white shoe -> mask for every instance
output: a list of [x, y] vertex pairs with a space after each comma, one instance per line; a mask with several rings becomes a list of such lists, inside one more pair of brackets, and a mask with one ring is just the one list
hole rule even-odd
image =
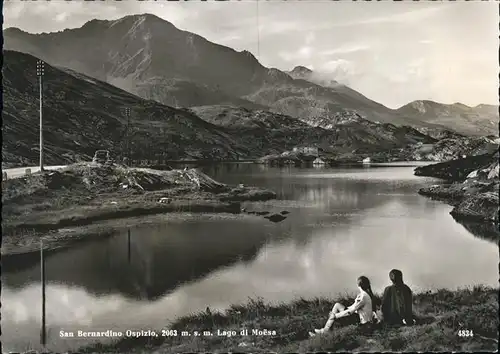
[[308, 333], [310, 337], [312, 337], [316, 336], [316, 334], [310, 331]]
[[315, 333], [318, 334], [323, 334], [325, 332], [324, 329], [314, 329]]

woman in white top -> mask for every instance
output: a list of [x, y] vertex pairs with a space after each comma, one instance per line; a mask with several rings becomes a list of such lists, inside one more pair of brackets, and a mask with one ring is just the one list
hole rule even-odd
[[370, 282], [368, 278], [364, 276], [360, 276], [357, 280], [358, 289], [360, 291], [352, 305], [346, 308], [342, 303], [336, 303], [333, 307], [331, 312], [330, 312], [328, 320], [323, 328], [319, 329], [315, 329], [315, 333], [309, 332], [310, 335], [321, 334], [329, 330], [336, 319], [343, 317], [349, 316], [355, 313], [359, 314], [360, 324], [363, 325], [371, 324], [373, 320], [377, 317], [376, 312], [376, 302], [372, 291]]

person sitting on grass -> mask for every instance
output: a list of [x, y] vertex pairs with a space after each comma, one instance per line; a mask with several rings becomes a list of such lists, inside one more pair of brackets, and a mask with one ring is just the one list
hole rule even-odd
[[376, 319], [376, 300], [371, 289], [371, 285], [369, 279], [364, 276], [360, 276], [357, 280], [358, 289], [360, 291], [352, 305], [347, 308], [342, 303], [336, 303], [329, 314], [328, 320], [323, 328], [314, 330], [314, 332], [309, 332], [309, 336], [314, 336], [317, 334], [322, 334], [328, 331], [332, 326], [335, 320], [344, 317], [350, 316], [357, 313], [359, 317], [360, 325], [364, 328], [368, 328], [373, 322], [375, 316]]
[[412, 307], [412, 291], [403, 281], [403, 275], [401, 271], [397, 269], [392, 269], [389, 274], [392, 285], [388, 286], [385, 288], [382, 300], [382, 314], [384, 323], [391, 325], [409, 325], [417, 323], [414, 318]]

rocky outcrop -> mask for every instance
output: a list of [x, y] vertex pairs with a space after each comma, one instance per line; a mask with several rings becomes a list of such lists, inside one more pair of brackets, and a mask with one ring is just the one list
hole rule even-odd
[[218, 199], [223, 202], [249, 201], [265, 201], [273, 199], [277, 196], [275, 192], [268, 190], [258, 188], [241, 186], [233, 189], [226, 193], [221, 193], [218, 195]]
[[417, 167], [415, 170], [415, 175], [419, 176], [432, 177], [458, 182], [466, 179], [468, 175], [474, 171], [483, 169], [490, 165], [495, 158], [498, 160], [498, 153], [494, 154], [487, 154], [476, 156], [472, 156], [468, 157], [425, 166]]
[[[450, 173], [455, 179], [455, 183], [439, 185], [436, 185], [419, 190], [419, 194], [446, 201], [455, 207], [450, 214], [458, 220], [478, 222], [491, 222], [497, 224], [499, 221], [499, 168], [498, 153], [488, 156], [482, 155], [480, 160], [473, 160], [476, 167], [472, 172], [472, 164], [459, 166], [456, 160], [448, 163], [431, 165], [429, 169], [424, 170], [427, 176], [437, 177], [444, 176], [450, 179]], [[450, 166], [454, 167], [453, 171]], [[481, 160], [484, 164], [480, 164]]]
[[491, 191], [475, 194], [463, 199], [451, 212], [452, 215], [458, 219], [474, 221], [481, 221], [498, 223], [499, 219], [499, 186], [498, 182], [493, 184], [489, 185], [487, 189], [491, 189]]
[[[467, 137], [450, 134], [451, 135], [440, 140], [424, 142], [420, 141], [408, 144], [405, 147], [388, 150], [379, 149], [378, 151], [368, 151], [371, 155], [371, 159], [375, 162], [408, 161], [426, 161], [443, 162], [467, 158], [467, 157], [492, 154], [499, 150], [498, 140], [491, 139], [488, 137]], [[445, 178], [444, 175], [439, 178]]]
[[498, 150], [498, 141], [496, 141], [487, 137], [460, 137], [446, 137], [437, 141], [428, 152], [421, 148], [416, 153], [420, 155], [422, 160], [437, 161], [445, 161], [472, 156], [491, 154]]
[[303, 164], [312, 163], [317, 156], [313, 155], [310, 155], [298, 152], [290, 151], [285, 151], [284, 153], [278, 154], [267, 155], [257, 160], [258, 163], [264, 164], [281, 166], [286, 165], [299, 165]]
[[493, 222], [497, 223], [499, 219], [499, 181], [488, 182], [482, 181], [473, 181], [475, 182], [446, 184], [442, 185], [436, 185], [419, 190], [419, 194], [430, 197], [434, 199], [443, 200], [454, 206], [450, 214], [459, 220], [475, 221], [480, 222]]

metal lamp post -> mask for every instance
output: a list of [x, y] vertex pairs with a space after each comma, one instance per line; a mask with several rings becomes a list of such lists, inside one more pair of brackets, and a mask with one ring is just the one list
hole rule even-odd
[[42, 88], [42, 79], [44, 75], [44, 62], [38, 59], [37, 64], [37, 75], [39, 79], [39, 111], [40, 119], [39, 126], [40, 124], [39, 130], [40, 128], [39, 135], [39, 159], [40, 171], [44, 171], [43, 160], [43, 106], [42, 101], [43, 103]]

